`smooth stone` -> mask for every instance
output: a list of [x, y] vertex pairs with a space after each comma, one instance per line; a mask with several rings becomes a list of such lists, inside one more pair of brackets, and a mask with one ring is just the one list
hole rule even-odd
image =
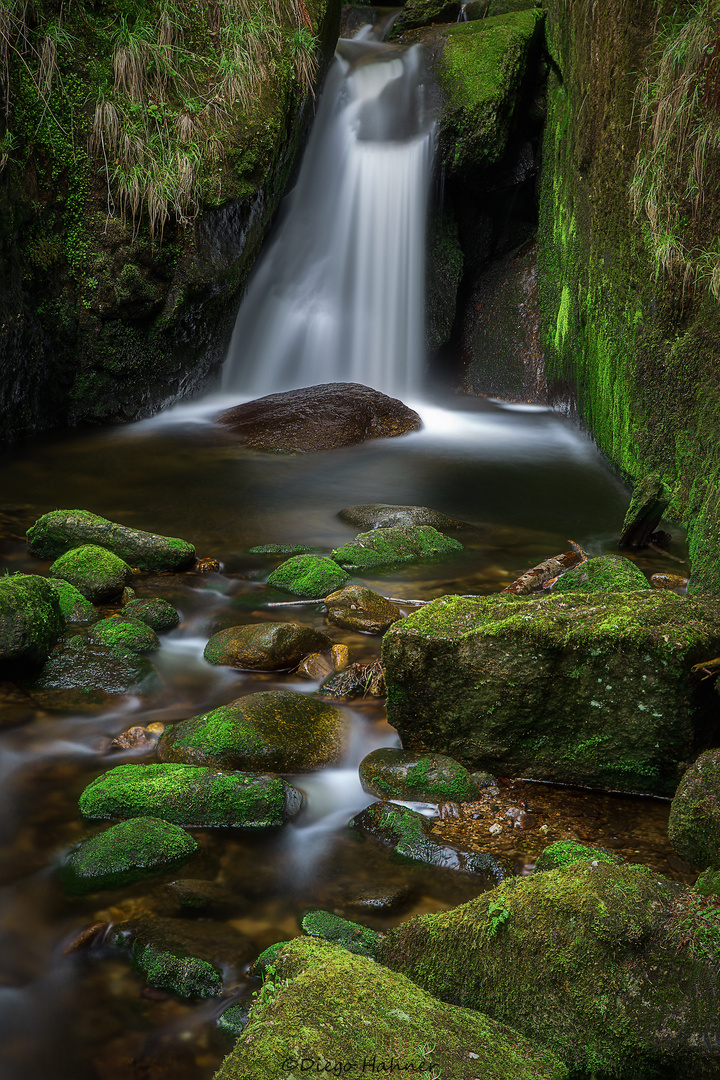
[[57, 596], [62, 617], [66, 624], [73, 624], [91, 622], [98, 616], [92, 603], [82, 595], [82, 593], [69, 582], [59, 579], [48, 579], [49, 584]]
[[160, 737], [166, 726], [160, 722], [154, 722], [145, 727], [141, 725], [134, 725], [111, 740], [108, 747], [109, 751], [133, 750], [134, 749], [146, 751], [154, 750]]
[[358, 767], [362, 786], [365, 791], [382, 799], [395, 799], [420, 802], [466, 802], [476, 800], [478, 796], [477, 787], [467, 769], [454, 759], [438, 754], [425, 754], [393, 748], [379, 748], [367, 755]]
[[314, 680], [322, 681], [334, 672], [335, 668], [326, 655], [319, 653], [313, 653], [303, 659], [296, 671], [295, 674]]
[[65, 860], [60, 870], [60, 874], [67, 891], [75, 894], [119, 887], [144, 878], [173, 870], [193, 856], [198, 848], [197, 842], [184, 830], [168, 822], [150, 817], [139, 817], [114, 825], [105, 831], [82, 842]]
[[302, 920], [301, 927], [305, 934], [331, 942], [354, 954], [373, 957], [377, 941], [380, 936], [378, 932], [342, 918], [332, 913], [321, 910], [314, 910], [307, 913]]
[[392, 40], [399, 37], [407, 31], [439, 23], [457, 23], [461, 8], [460, 0], [407, 0], [398, 17], [393, 23], [386, 36], [386, 40]]
[[720, 870], [720, 749], [713, 749], [702, 753], [683, 775], [673, 798], [668, 825], [668, 835], [676, 852], [698, 870]]
[[635, 564], [628, 559], [618, 556], [607, 555], [592, 558], [562, 574], [553, 587], [554, 593], [592, 593], [629, 592], [648, 589], [648, 580]]
[[211, 637], [204, 650], [204, 658], [210, 664], [227, 666], [249, 670], [289, 670], [297, 666], [303, 658], [313, 652], [330, 649], [332, 642], [325, 634], [303, 624], [291, 623], [259, 623], [232, 627], [218, 632]]
[[85, 510], [57, 510], [41, 516], [27, 532], [28, 547], [31, 553], [40, 559], [55, 559], [72, 549], [87, 545], [97, 545], [110, 551], [132, 566], [146, 570], [165, 571], [181, 569], [193, 563], [196, 549], [192, 545], [181, 539], [153, 534], [123, 526]]
[[349, 647], [343, 644], [332, 645], [331, 654], [333, 666], [335, 671], [340, 671], [346, 668], [349, 662]]
[[268, 585], [305, 597], [321, 599], [343, 586], [348, 580], [348, 575], [332, 558], [311, 554], [293, 556], [272, 571], [268, 578]]
[[133, 598], [123, 605], [123, 617], [138, 620], [146, 624], [156, 632], [171, 630], [179, 624], [180, 616], [176, 609], [168, 602], [160, 598], [153, 597], [145, 599]]
[[440, 530], [462, 528], [466, 523], [429, 508], [423, 507], [377, 503], [352, 506], [342, 509], [337, 516], [345, 522], [359, 528], [370, 529], [398, 526], [415, 526], [426, 525]]
[[669, 590], [686, 589], [688, 584], [689, 579], [681, 575], [656, 573], [652, 575], [650, 579], [651, 586], [655, 588]]
[[382, 634], [395, 622], [402, 618], [399, 608], [380, 594], [360, 585], [348, 585], [342, 589], [332, 593], [325, 598], [328, 620], [335, 625], [345, 629], [374, 634]]
[[64, 622], [57, 593], [46, 578], [36, 575], [9, 575], [0, 577], [0, 674], [12, 676], [41, 667], [55, 645], [63, 628]]
[[272, 395], [236, 406], [220, 415], [216, 421], [231, 431], [244, 444], [260, 450], [307, 453], [353, 445], [367, 440], [399, 436], [421, 428], [422, 423], [418, 414], [399, 401], [363, 385], [354, 383], [330, 383]]
[[458, 541], [445, 536], [430, 526], [397, 526], [388, 528], [379, 528], [356, 536], [354, 540], [332, 551], [332, 558], [349, 571], [362, 571], [405, 562], [414, 562], [448, 556], [463, 549], [463, 545]]
[[95, 603], [111, 599], [119, 595], [132, 577], [132, 568], [113, 553], [99, 546], [88, 544], [81, 547], [77, 547], [59, 557], [50, 568], [50, 575], [69, 582], [87, 599]]
[[99, 621], [92, 626], [87, 639], [93, 644], [106, 646], [115, 650], [128, 651], [140, 654], [147, 654], [155, 651], [160, 647], [160, 643], [154, 630], [144, 622], [129, 617], [121, 616], [113, 616]]

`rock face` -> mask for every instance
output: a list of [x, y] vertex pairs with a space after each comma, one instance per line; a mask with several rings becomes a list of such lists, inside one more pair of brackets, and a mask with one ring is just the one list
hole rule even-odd
[[325, 600], [328, 620], [335, 625], [342, 628], [372, 634], [382, 634], [395, 622], [402, 618], [399, 608], [380, 594], [360, 585], [349, 585], [344, 588], [327, 596]]
[[638, 567], [628, 559], [612, 556], [601, 556], [589, 559], [580, 565], [572, 568], [561, 576], [553, 587], [553, 592], [560, 593], [619, 593], [648, 589], [648, 581]]
[[195, 562], [194, 546], [181, 539], [157, 535], [126, 527], [84, 510], [57, 510], [42, 516], [27, 532], [28, 547], [32, 554], [41, 559], [55, 559], [74, 548], [89, 544], [105, 548], [133, 567], [154, 571], [166, 571], [182, 569]]
[[67, 858], [61, 868], [61, 876], [66, 889], [73, 893], [84, 893], [102, 889], [115, 888], [152, 875], [172, 870], [188, 860], [197, 850], [197, 842], [181, 828], [168, 822], [148, 817], [138, 817], [118, 824], [101, 833], [82, 842]]
[[644, 866], [618, 866], [607, 862], [587, 861], [523, 878], [507, 878], [498, 887], [451, 911], [415, 918], [390, 931], [378, 942], [377, 959], [443, 1000], [462, 1007], [477, 1009], [558, 1053], [575, 1075], [605, 1075], [627, 1080], [645, 1076], [693, 1076], [715, 1078], [720, 1074], [714, 1037], [705, 1041], [697, 1032], [715, 1032], [720, 989], [720, 942], [716, 901], [706, 901], [691, 889], [672, 883]]
[[49, 570], [52, 576], [69, 582], [88, 600], [98, 603], [118, 596], [132, 576], [132, 569], [121, 559], [106, 549], [95, 545], [88, 544], [73, 549], [56, 559]]
[[260, 670], [288, 670], [296, 666], [305, 656], [314, 651], [330, 649], [332, 642], [327, 636], [311, 627], [294, 623], [261, 623], [229, 628], [212, 635], [205, 648], [204, 656], [208, 663], [215, 665], [226, 665], [241, 669]]
[[15, 673], [23, 669], [39, 668], [47, 658], [62, 630], [63, 622], [57, 593], [46, 579], [35, 575], [14, 575], [0, 578], [0, 673], [15, 668]]
[[354, 1075], [346, 1066], [356, 1063], [357, 1072], [390, 1074], [391, 1067], [398, 1076], [441, 1076], [453, 1080], [506, 1080], [566, 1080], [568, 1073], [558, 1058], [505, 1027], [475, 1012], [443, 1005], [401, 975], [325, 941], [302, 937], [275, 949], [273, 973], [266, 976], [266, 988], [253, 1006], [247, 1027], [216, 1075], [214, 1080], [270, 1080], [277, 1075], [277, 1061], [283, 1061], [290, 1074], [300, 1076], [304, 1061], [321, 1063], [329, 1075]]
[[271, 572], [268, 578], [268, 585], [286, 590], [300, 596], [315, 598], [322, 598], [342, 587], [348, 579], [347, 573], [331, 559], [311, 554], [303, 554], [292, 557]]
[[331, 556], [343, 567], [351, 571], [362, 571], [405, 562], [412, 562], [428, 558], [446, 557], [454, 552], [462, 550], [463, 546], [459, 541], [445, 536], [430, 526], [396, 526], [385, 528], [376, 528], [369, 532], [359, 534], [354, 540], [334, 550]]
[[561, 595], [535, 600], [501, 595], [471, 599], [445, 597], [432, 602], [389, 630], [383, 640], [389, 722], [397, 728], [406, 749], [448, 753], [470, 768], [574, 784], [669, 795], [699, 747], [717, 738], [717, 707], [712, 690], [689, 671], [694, 663], [720, 652], [720, 605], [714, 600], [683, 599], [672, 594], [650, 591], [595, 597]]
[[405, 526], [428, 525], [441, 530], [461, 528], [466, 523], [429, 508], [425, 507], [376, 503], [352, 506], [343, 509], [337, 514], [340, 519], [354, 526], [367, 529]]
[[331, 383], [271, 395], [237, 406], [218, 416], [218, 423], [227, 428], [245, 445], [261, 450], [307, 453], [357, 444], [367, 440], [399, 436], [421, 428], [419, 415], [399, 401], [363, 385], [354, 383]]
[[699, 870], [711, 869], [720, 870], [720, 750], [709, 750], [701, 755], [687, 770], [681, 780], [673, 799], [668, 827], [668, 834], [675, 851]]
[[364, 790], [381, 799], [394, 799], [423, 802], [456, 802], [471, 801], [478, 798], [478, 788], [465, 768], [453, 759], [437, 754], [420, 754], [393, 748], [380, 748], [365, 756], [359, 767], [360, 779]]
[[271, 691], [247, 695], [230, 704], [166, 728], [158, 746], [160, 760], [210, 766], [226, 769], [266, 770], [287, 773], [313, 770], [338, 761], [345, 747], [348, 726], [340, 709], [303, 694], [289, 691]]

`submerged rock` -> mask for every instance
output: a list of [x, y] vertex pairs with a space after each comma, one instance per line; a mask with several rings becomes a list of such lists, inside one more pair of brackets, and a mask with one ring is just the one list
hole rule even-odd
[[239, 904], [238, 898], [227, 888], [213, 881], [201, 879], [179, 879], [167, 884], [166, 888], [177, 904], [181, 911], [194, 913], [211, 911], [215, 913], [225, 913], [238, 908]]
[[91, 819], [133, 818], [140, 816], [156, 816], [176, 824], [195, 827], [218, 826], [265, 828], [281, 825], [299, 812], [303, 799], [299, 791], [277, 777], [257, 776], [238, 772], [230, 773], [184, 764], [165, 763], [161, 764], [123, 764], [103, 774], [89, 784], [80, 796], [79, 807], [84, 817]]
[[99, 546], [88, 544], [71, 550], [57, 559], [50, 568], [51, 576], [70, 582], [86, 599], [98, 603], [118, 596], [132, 576], [132, 568], [113, 553]]
[[89, 634], [89, 641], [94, 644], [107, 646], [116, 650], [145, 654], [155, 651], [160, 647], [160, 642], [154, 630], [144, 622], [128, 617], [122, 616], [114, 616], [101, 620], [93, 625]]
[[303, 624], [291, 623], [261, 623], [231, 627], [214, 634], [209, 640], [204, 651], [204, 659], [212, 665], [226, 665], [240, 669], [257, 670], [289, 670], [297, 666], [306, 655], [319, 650], [329, 650], [332, 644], [331, 640], [323, 633]]
[[465, 767], [453, 759], [437, 754], [421, 754], [394, 748], [379, 748], [367, 755], [358, 768], [363, 789], [381, 799], [395, 799], [424, 802], [458, 802], [471, 801], [478, 798], [478, 788]]
[[83, 637], [75, 637], [57, 644], [39, 675], [24, 685], [35, 699], [52, 707], [82, 710], [88, 706], [105, 702], [109, 696], [129, 694], [147, 696], [159, 691], [162, 684], [157, 672], [150, 659], [129, 651], [120, 651], [107, 646], [88, 644]]
[[30, 553], [41, 559], [55, 559], [72, 549], [87, 545], [95, 545], [108, 550], [130, 565], [141, 569], [158, 571], [183, 569], [193, 563], [195, 556], [195, 548], [184, 540], [152, 534], [117, 524], [85, 510], [57, 510], [42, 516], [26, 533]]
[[194, 855], [198, 847], [197, 842], [181, 828], [168, 822], [150, 817], [137, 817], [110, 827], [104, 832], [83, 841], [64, 861], [60, 873], [66, 889], [74, 894], [118, 887], [143, 878], [175, 869]]
[[91, 602], [83, 596], [81, 592], [69, 582], [59, 579], [48, 579], [48, 582], [53, 589], [58, 599], [61, 614], [65, 623], [73, 624], [93, 621], [97, 616], [96, 610]]
[[395, 622], [403, 617], [397, 605], [388, 600], [383, 596], [361, 585], [349, 585], [344, 588], [328, 595], [325, 599], [328, 620], [335, 625], [345, 629], [374, 634], [382, 634]]
[[363, 385], [355, 383], [331, 383], [270, 395], [235, 407], [218, 416], [218, 423], [227, 428], [246, 445], [261, 450], [307, 453], [353, 445], [367, 440], [399, 436], [422, 427], [419, 415], [400, 401]]
[[323, 910], [314, 910], [307, 913], [302, 920], [302, 929], [307, 935], [325, 940], [341, 947], [351, 953], [373, 958], [377, 941], [380, 936], [378, 932]]
[[300, 596], [320, 599], [340, 588], [348, 581], [348, 575], [333, 559], [313, 554], [296, 555], [280, 565], [268, 576], [268, 585], [285, 590]]
[[499, 595], [470, 599], [448, 596], [432, 602], [391, 628], [384, 637], [382, 653], [388, 690], [388, 717], [407, 749], [432, 750], [453, 756], [469, 768], [544, 780], [671, 796], [683, 771], [696, 755], [697, 740], [711, 741], [718, 732], [716, 699], [711, 687], [690, 672], [694, 663], [720, 652], [720, 601], [649, 591], [597, 596], [552, 595], [538, 600]]
[[8, 575], [0, 578], [0, 673], [16, 675], [24, 670], [31, 670], [41, 666], [58, 640], [64, 624], [57, 592], [45, 578], [35, 575]]
[[352, 541], [334, 550], [331, 555], [340, 565], [351, 571], [361, 571], [406, 562], [413, 562], [428, 558], [446, 557], [455, 552], [463, 549], [463, 545], [458, 541], [445, 536], [430, 526], [393, 526], [360, 534]]
[[180, 618], [179, 613], [169, 602], [157, 597], [142, 599], [132, 598], [124, 604], [122, 613], [124, 618], [139, 620], [157, 632], [171, 630], [179, 624]]
[[464, 523], [432, 509], [425, 507], [377, 503], [352, 506], [342, 509], [337, 516], [342, 520], [354, 526], [367, 529], [382, 528], [397, 526], [415, 526], [428, 525], [440, 530], [462, 528]]
[[714, 749], [701, 754], [683, 775], [673, 799], [668, 826], [669, 838], [677, 853], [699, 870], [709, 868], [720, 871], [720, 750]]
[[161, 760], [206, 765], [228, 769], [267, 770], [287, 773], [312, 770], [337, 762], [346, 747], [347, 721], [338, 708], [301, 693], [286, 691], [270, 691], [246, 695], [227, 705], [167, 728], [160, 741], [158, 751]]
[[588, 559], [579, 565], [570, 569], [560, 577], [553, 587], [555, 593], [590, 593], [629, 592], [648, 589], [648, 580], [634, 563], [622, 557], [606, 555]]
[[279, 1060], [289, 1075], [300, 1076], [305, 1062], [322, 1066], [324, 1075], [358, 1075], [441, 1076], [453, 1080], [507, 1080], [567, 1080], [567, 1070], [554, 1054], [540, 1049], [512, 1030], [477, 1013], [441, 1003], [403, 977], [362, 956], [355, 955], [328, 942], [309, 938], [299, 938], [275, 948], [273, 967], [267, 972], [265, 988], [253, 1005], [247, 1027], [216, 1075], [215, 1080], [275, 1077]]

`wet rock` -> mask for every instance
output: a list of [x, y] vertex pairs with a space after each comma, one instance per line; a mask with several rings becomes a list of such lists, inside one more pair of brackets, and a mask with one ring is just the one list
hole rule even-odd
[[494, 788], [498, 786], [497, 778], [490, 773], [486, 772], [474, 772], [469, 774], [470, 778], [476, 787], [480, 789]]
[[130, 565], [145, 570], [174, 570], [184, 568], [192, 563], [195, 557], [195, 549], [192, 545], [180, 539], [156, 535], [117, 524], [85, 510], [57, 510], [42, 516], [26, 533], [30, 553], [41, 559], [55, 559], [72, 549], [88, 545], [95, 545], [108, 550]]
[[156, 669], [148, 658], [129, 652], [120, 652], [109, 647], [89, 644], [81, 637], [75, 637], [58, 643], [39, 675], [23, 685], [37, 703], [50, 707], [81, 711], [89, 705], [96, 705], [106, 702], [109, 696], [131, 694], [141, 696], [149, 696], [159, 691], [162, 685]]
[[58, 579], [48, 579], [48, 582], [57, 596], [61, 614], [65, 624], [73, 624], [91, 622], [97, 617], [96, 611], [92, 603], [81, 594], [70, 582]]
[[389, 41], [399, 37], [407, 31], [437, 23], [457, 23], [461, 8], [461, 4], [456, 0], [407, 0], [398, 17], [393, 23], [385, 38]]
[[635, 564], [628, 559], [616, 556], [600, 556], [589, 559], [564, 573], [554, 585], [553, 591], [557, 593], [590, 593], [629, 592], [648, 589], [648, 580]]
[[385, 695], [384, 667], [379, 660], [369, 665], [353, 664], [331, 676], [322, 685], [319, 692], [322, 696], [334, 698], [341, 700], [352, 700], [360, 696], [370, 696], [381, 697]]
[[340, 588], [348, 581], [348, 574], [332, 559], [318, 555], [308, 554], [295, 556], [280, 565], [268, 576], [268, 585], [285, 590], [300, 596], [320, 599]]
[[189, 913], [194, 912], [206, 912], [211, 911], [216, 914], [223, 913], [238, 907], [238, 900], [227, 888], [214, 882], [200, 879], [179, 879], [167, 884], [166, 888], [182, 911]]
[[334, 672], [334, 666], [326, 656], [320, 653], [313, 653], [303, 659], [296, 671], [296, 674], [310, 679], [322, 681]]
[[347, 667], [349, 660], [349, 647], [343, 644], [332, 645], [331, 654], [333, 666], [336, 671], [340, 671]]
[[661, 519], [670, 501], [670, 492], [660, 476], [652, 474], [642, 479], [634, 489], [630, 505], [625, 517], [618, 546], [622, 548], [641, 548], [647, 546]]
[[21, 672], [39, 668], [44, 662], [60, 636], [64, 623], [57, 593], [45, 578], [35, 575], [9, 575], [0, 578], [0, 674], [17, 676]]
[[353, 445], [367, 440], [399, 436], [422, 427], [419, 415], [399, 401], [363, 385], [354, 383], [330, 383], [271, 395], [237, 406], [218, 416], [218, 423], [227, 428], [245, 445], [261, 450], [307, 453]]
[[347, 585], [346, 587], [330, 594], [325, 599], [328, 620], [335, 625], [345, 629], [374, 634], [382, 634], [395, 622], [402, 618], [399, 608], [380, 594], [360, 585]]
[[651, 586], [655, 588], [669, 590], [686, 589], [688, 584], [688, 578], [679, 575], [671, 574], [662, 574], [658, 573], [651, 576], [650, 581]]
[[445, 557], [463, 549], [463, 545], [458, 541], [443, 535], [431, 526], [393, 526], [360, 534], [352, 541], [334, 550], [331, 555], [340, 565], [351, 571], [361, 571], [406, 562], [414, 562], [426, 559]]
[[346, 893], [338, 901], [343, 907], [356, 910], [361, 913], [388, 913], [396, 911], [406, 905], [413, 895], [413, 890], [407, 885], [399, 886], [391, 884], [385, 886], [377, 885], [354, 889]]
[[703, 896], [714, 897], [720, 898], [720, 872], [712, 869], [708, 869], [699, 875], [695, 883], [694, 888], [696, 892]]
[[323, 939], [341, 947], [351, 953], [369, 957], [373, 957], [379, 933], [368, 928], [341, 918], [331, 913], [319, 909], [306, 913], [302, 921], [302, 930], [309, 936]]
[[305, 554], [309, 553], [310, 549], [307, 545], [287, 544], [274, 544], [257, 545], [249, 549], [250, 554], [271, 554], [294, 555]]
[[496, 857], [476, 852], [464, 852], [444, 845], [430, 835], [428, 820], [421, 814], [393, 803], [377, 802], [368, 807], [353, 818], [350, 823], [351, 828], [365, 832], [377, 841], [392, 847], [394, 854], [402, 860], [408, 860], [439, 868], [470, 874], [484, 875], [491, 880], [498, 881], [504, 877], [504, 870]]
[[150, 750], [154, 749], [165, 728], [164, 723], [154, 722], [145, 727], [138, 725], [131, 727], [111, 740], [108, 746], [108, 751], [139, 750]]
[[458, 802], [471, 801], [478, 798], [477, 787], [465, 767], [453, 759], [436, 754], [420, 754], [394, 748], [379, 748], [366, 756], [360, 764], [359, 773], [363, 789], [381, 799], [395, 799], [424, 802]]
[[168, 822], [149, 817], [138, 817], [120, 823], [97, 835], [83, 841], [65, 860], [60, 870], [60, 876], [67, 891], [76, 894], [117, 887], [174, 869], [194, 855], [198, 847], [197, 842], [182, 829]]
[[57, 559], [50, 568], [51, 576], [70, 582], [85, 598], [95, 603], [111, 599], [119, 595], [132, 576], [132, 569], [120, 558], [102, 547], [88, 544], [81, 547], [77, 547]]
[[108, 929], [108, 922], [97, 921], [80, 928], [67, 943], [63, 949], [63, 955], [68, 956], [91, 949], [94, 945], [104, 937]]
[[134, 589], [128, 586], [126, 586], [122, 591], [120, 599], [121, 599], [121, 604], [125, 605], [136, 598], [136, 593]]
[[173, 823], [192, 827], [221, 826], [252, 828], [266, 828], [281, 825], [299, 812], [303, 801], [301, 793], [277, 777], [257, 776], [241, 773], [224, 773], [213, 769], [173, 763], [143, 765], [130, 763], [118, 766], [103, 774], [89, 784], [80, 796], [79, 807], [84, 817], [91, 819], [124, 819], [142, 816], [157, 816]]
[[192, 570], [197, 573], [220, 573], [222, 568], [220, 563], [217, 559], [211, 558], [200, 558], [195, 560]]
[[384, 637], [382, 653], [388, 689], [388, 720], [398, 731], [405, 749], [431, 750], [454, 757], [469, 768], [572, 784], [671, 796], [683, 771], [695, 755], [696, 740], [710, 740], [718, 730], [716, 699], [711, 686], [690, 672], [695, 662], [720, 654], [720, 602], [710, 599], [648, 591], [587, 596], [564, 594], [535, 599], [498, 595], [469, 599], [446, 597], [433, 601], [391, 628]]
[[482, 1011], [559, 1054], [574, 1075], [606, 1075], [628, 1080], [643, 1076], [717, 1076], [717, 1051], [714, 1039], [697, 1038], [697, 1032], [715, 1032], [720, 998], [720, 940], [715, 929], [707, 933], [709, 907], [714, 903], [644, 867], [588, 860], [527, 877], [513, 877], [456, 909], [411, 920], [385, 934], [378, 944], [376, 959], [453, 1004]]
[[123, 617], [140, 621], [150, 627], [156, 632], [171, 630], [179, 624], [180, 619], [179, 612], [168, 602], [158, 597], [153, 597], [145, 599], [132, 599], [123, 606]]
[[107, 646], [115, 650], [145, 654], [156, 651], [161, 645], [154, 630], [145, 623], [135, 619], [128, 618], [124, 616], [114, 616], [101, 620], [93, 625], [87, 639], [93, 644]]
[[228, 1035], [235, 1038], [243, 1034], [249, 1019], [249, 1010], [245, 1005], [236, 1004], [228, 1006], [218, 1018], [217, 1023], [218, 1028]]
[[204, 650], [204, 658], [209, 664], [231, 666], [239, 669], [260, 670], [289, 670], [297, 666], [304, 657], [312, 652], [330, 649], [332, 642], [326, 635], [306, 625], [294, 623], [261, 623], [232, 627], [218, 632], [211, 637]]
[[425, 507], [377, 503], [352, 506], [339, 511], [337, 516], [342, 520], [356, 527], [367, 529], [383, 528], [399, 526], [430, 526], [441, 530], [461, 528], [464, 523], [432, 509]]
[[673, 799], [668, 826], [668, 836], [677, 853], [699, 870], [709, 868], [720, 871], [720, 750], [706, 750], [684, 773]]
[[336, 762], [344, 752], [347, 735], [347, 723], [343, 714], [338, 708], [302, 693], [286, 691], [270, 691], [246, 695], [228, 705], [168, 727], [160, 740], [158, 751], [161, 760], [211, 766], [228, 769], [267, 770], [279, 772], [310, 771]]
[[609, 862], [615, 864], [622, 862], [620, 857], [602, 848], [590, 847], [574, 841], [557, 841], [544, 849], [536, 862], [535, 871], [542, 871], [552, 870], [589, 860], [593, 862]]
[[[444, 346], [449, 343], [458, 306], [458, 291], [463, 275], [465, 259], [459, 233], [457, 217], [448, 199], [441, 206], [430, 210], [427, 225], [425, 286], [426, 295], [425, 311], [425, 341], [427, 354], [432, 357]], [[429, 524], [439, 528], [451, 527], [432, 520], [406, 522], [412, 524]], [[385, 524], [400, 524], [405, 522], [389, 521]]]
[[273, 1077], [280, 1059], [291, 1074], [299, 1076], [305, 1062], [319, 1063], [326, 1069], [354, 1063], [384, 1074], [392, 1071], [403, 1076], [442, 1076], [452, 1080], [503, 1080], [511, 1075], [515, 1080], [565, 1080], [568, 1073], [557, 1058], [504, 1027], [475, 1012], [444, 1004], [403, 977], [387, 970], [367, 957], [355, 955], [328, 942], [311, 938], [300, 938], [283, 944], [276, 952], [274, 967], [267, 975], [266, 988], [253, 1006], [247, 1028], [217, 1073], [215, 1080], [244, 1080], [249, 1077]]

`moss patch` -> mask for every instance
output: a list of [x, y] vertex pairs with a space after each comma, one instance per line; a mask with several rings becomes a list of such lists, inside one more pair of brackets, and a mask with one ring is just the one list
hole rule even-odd
[[50, 569], [51, 576], [68, 581], [87, 599], [93, 602], [99, 602], [116, 597], [132, 577], [132, 568], [113, 553], [96, 545], [86, 544], [74, 548], [55, 560]]
[[315, 598], [322, 598], [342, 587], [348, 580], [348, 575], [331, 559], [312, 554], [296, 555], [280, 565], [268, 576], [268, 584], [277, 588], [284, 589], [297, 595]]
[[627, 592], [648, 589], [648, 580], [631, 560], [615, 556], [601, 556], [589, 559], [579, 566], [573, 568], [562, 575], [553, 588], [554, 593], [588, 593]]
[[362, 571], [399, 563], [419, 561], [425, 559], [447, 557], [452, 553], [464, 549], [459, 541], [444, 535], [431, 526], [395, 526], [384, 528], [376, 528], [369, 532], [359, 534], [354, 540], [334, 550], [331, 555], [335, 561], [350, 571]]
[[150, 627], [156, 632], [168, 631], [177, 626], [180, 620], [179, 613], [169, 602], [156, 597], [144, 599], [131, 599], [123, 605], [123, 618], [138, 620]]
[[114, 616], [95, 623], [90, 632], [89, 640], [95, 644], [107, 646], [116, 650], [146, 654], [157, 650], [160, 644], [155, 631], [145, 623], [136, 619]]
[[178, 826], [155, 818], [139, 817], [118, 824], [99, 834], [84, 841], [67, 857], [60, 871], [65, 888], [72, 893], [84, 893], [102, 889], [115, 888], [146, 877], [172, 870], [188, 860], [197, 850], [197, 842]]
[[364, 790], [380, 798], [393, 798], [410, 801], [427, 802], [458, 802], [471, 801], [477, 798], [478, 788], [468, 772], [460, 763], [442, 755], [414, 753], [394, 748], [379, 748], [366, 756], [362, 761], [359, 768], [360, 779]]
[[0, 577], [0, 672], [17, 674], [41, 666], [57, 641], [63, 626], [63, 620], [57, 593], [46, 579], [35, 575], [14, 575]]
[[698, 870], [711, 869], [720, 871], [720, 750], [709, 750], [701, 755], [684, 773], [673, 799], [667, 833], [675, 850]]
[[302, 929], [307, 935], [325, 940], [341, 947], [351, 953], [373, 958], [379, 932], [344, 919], [327, 911], [315, 910], [306, 914], [302, 921]]
[[195, 560], [194, 546], [178, 538], [161, 536], [123, 526], [85, 510], [57, 510], [42, 516], [27, 532], [28, 547], [31, 553], [42, 559], [54, 559], [74, 548], [89, 544], [105, 548], [132, 566], [147, 570], [167, 571], [185, 568]]

